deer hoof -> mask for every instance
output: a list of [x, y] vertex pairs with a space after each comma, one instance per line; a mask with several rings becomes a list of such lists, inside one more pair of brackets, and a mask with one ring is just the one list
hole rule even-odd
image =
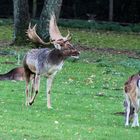
[[47, 109], [52, 109], [52, 107], [50, 106], [46, 106], [49, 108]]
[[132, 124], [131, 128], [132, 126], [132, 128], [136, 127], [140, 127], [139, 126], [138, 122], [137, 124]]
[[34, 102], [35, 101], [30, 101], [29, 103], [30, 107]]

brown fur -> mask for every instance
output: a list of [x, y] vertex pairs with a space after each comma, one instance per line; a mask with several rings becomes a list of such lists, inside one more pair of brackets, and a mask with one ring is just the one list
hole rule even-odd
[[0, 80], [12, 80], [19, 81], [23, 81], [25, 78], [24, 68], [22, 67], [17, 67], [4, 74], [0, 74]]
[[130, 77], [129, 78], [125, 83], [125, 88], [124, 88], [126, 93], [129, 91], [134, 91], [132, 90], [136, 87], [137, 83], [136, 84], [137, 81], [140, 77], [140, 75], [138, 74], [134, 74], [136, 75], [133, 75]]
[[133, 75], [129, 78], [127, 82], [125, 82], [125, 87], [124, 88], [126, 95], [127, 93], [130, 98], [133, 104], [135, 102], [136, 98], [137, 93], [136, 95], [137, 82], [140, 78], [140, 75], [138, 74], [134, 74], [136, 75]]
[[125, 101], [126, 105], [125, 104], [126, 110], [126, 124], [125, 124], [126, 126], [129, 125], [129, 122], [132, 115], [133, 121], [132, 127], [139, 126], [138, 119], [139, 103], [140, 90], [138, 86], [138, 82], [140, 79], [140, 75], [138, 74], [134, 74], [136, 75], [133, 75], [130, 77], [129, 78], [125, 83], [124, 85], [125, 97], [126, 97]]

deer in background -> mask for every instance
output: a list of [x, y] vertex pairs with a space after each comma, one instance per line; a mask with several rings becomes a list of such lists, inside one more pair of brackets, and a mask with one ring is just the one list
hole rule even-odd
[[25, 79], [24, 68], [22, 67], [17, 67], [4, 74], [0, 74], [0, 80], [9, 80], [22, 81]]
[[[50, 19], [49, 26], [49, 31], [51, 42], [54, 47], [54, 49], [45, 48], [41, 49], [33, 49], [28, 52], [27, 53], [24, 58], [23, 63], [23, 65], [25, 70], [26, 90], [26, 105], [32, 105], [35, 99], [37, 94], [38, 94], [40, 82], [40, 75], [44, 75], [47, 79], [46, 87], [47, 87], [46, 91], [47, 97], [47, 107], [50, 108], [51, 108], [51, 90], [52, 84], [54, 77], [56, 74], [62, 67], [66, 58], [69, 57], [73, 56], [74, 57], [78, 57], [79, 55], [79, 53], [77, 49], [70, 43], [70, 34], [68, 31], [68, 35], [65, 37], [62, 36], [58, 28], [54, 14], [52, 14]], [[37, 35], [36, 30], [36, 24], [32, 29], [30, 24], [29, 27], [27, 31], [27, 34], [30, 40], [34, 42], [42, 45], [48, 47], [48, 43], [45, 42]], [[33, 75], [32, 85], [32, 89], [30, 94], [29, 92], [29, 84], [31, 75]]]
[[140, 74], [134, 74], [136, 75], [132, 75], [127, 81], [128, 82], [125, 82], [124, 90], [125, 92], [125, 100], [126, 104], [125, 102], [126, 111], [125, 126], [128, 126], [130, 121], [130, 116], [131, 116], [133, 120], [132, 127], [140, 126], [139, 125], [138, 116], [139, 106], [140, 90]]

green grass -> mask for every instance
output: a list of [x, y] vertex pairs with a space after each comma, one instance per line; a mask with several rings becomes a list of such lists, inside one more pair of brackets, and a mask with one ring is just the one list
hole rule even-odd
[[[130, 128], [132, 127], [125, 128], [124, 123], [124, 116], [114, 115], [114, 113], [124, 111], [123, 106], [123, 102], [124, 98], [123, 93], [123, 85], [129, 76], [139, 71], [140, 65], [139, 59], [130, 58], [124, 55], [117, 55], [106, 53], [98, 53], [86, 51], [82, 52], [79, 60], [74, 62], [70, 59], [67, 60], [64, 65], [62, 70], [56, 75], [52, 89], [52, 103], [53, 109], [47, 109], [45, 92], [46, 84], [46, 79], [42, 77], [40, 91], [34, 104], [30, 107], [25, 106], [25, 82], [0, 81], [0, 123], [0, 140], [119, 140], [131, 140], [129, 139], [138, 140], [140, 136], [140, 128]], [[111, 32], [90, 32], [86, 30], [78, 30], [72, 29], [73, 39], [75, 44], [80, 44], [92, 47], [106, 47], [120, 49], [136, 50], [139, 49], [138, 44], [140, 43], [138, 34], [122, 34]], [[17, 58], [13, 55], [0, 56], [0, 73], [3, 73], [17, 66]], [[10, 30], [9, 31], [3, 30], [8, 27], [2, 26], [0, 30], [6, 31], [9, 37], [3, 36], [0, 34], [1, 40], [11, 40], [12, 34], [11, 27], [8, 26]], [[0, 51], [16, 51], [16, 49], [2, 47]], [[25, 53], [25, 48], [21, 49], [22, 50], [17, 49], [21, 54]], [[62, 29], [64, 34], [66, 34], [66, 29]], [[3, 62], [14, 62], [7, 64]], [[26, 48], [27, 51], [30, 48]]]
[[[108, 32], [100, 31], [96, 31], [98, 32], [88, 30], [78, 29], [70, 29], [72, 28], [68, 29], [71, 31], [73, 41], [75, 44], [84, 45], [89, 47], [106, 48], [112, 48], [120, 50], [128, 50], [139, 51], [140, 38], [139, 34], [133, 33], [126, 33], [122, 32], [122, 33], [117, 32], [113, 32], [107, 31]], [[64, 30], [62, 30], [64, 35], [68, 34], [67, 33], [68, 28]]]
[[12, 40], [13, 35], [11, 34], [13, 34], [11, 26], [7, 25], [6, 26], [2, 25], [4, 26], [0, 26], [0, 42], [2, 40], [6, 41], [4, 40], [8, 41], [6, 40]]

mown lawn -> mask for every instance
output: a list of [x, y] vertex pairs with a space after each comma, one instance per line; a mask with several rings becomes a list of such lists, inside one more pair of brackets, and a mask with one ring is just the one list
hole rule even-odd
[[[72, 59], [68, 59], [65, 63], [63, 69], [56, 75], [52, 90], [52, 103], [53, 109], [48, 110], [46, 104], [45, 86], [46, 82], [44, 77], [41, 82], [40, 92], [37, 97], [36, 102], [30, 107], [25, 107], [25, 97], [24, 93], [25, 89], [25, 85], [24, 81], [19, 82], [7, 81], [0, 81], [0, 90], [1, 88], [0, 97], [0, 140], [119, 140], [138, 140], [140, 136], [140, 128], [130, 128], [132, 127], [125, 128], [124, 123], [124, 117], [121, 115], [116, 115], [115, 112], [124, 112], [123, 103], [124, 98], [123, 93], [123, 85], [129, 76], [139, 71], [140, 65], [140, 60], [122, 54], [118, 55], [101, 52], [86, 51], [82, 51], [79, 61], [73, 61]], [[92, 47], [101, 47], [103, 48], [108, 47], [110, 48], [134, 50], [139, 51], [140, 37], [136, 34], [117, 33], [109, 32], [110, 33], [102, 32], [94, 32], [75, 30], [71, 29], [73, 36], [73, 40], [75, 44], [80, 44]], [[3, 73], [17, 66], [17, 55], [10, 54], [12, 55], [0, 55], [0, 73]], [[12, 39], [12, 32], [11, 27], [0, 26], [0, 36], [1, 40], [7, 41]], [[7, 51], [12, 52], [17, 52], [21, 54], [22, 57], [25, 52], [25, 49], [18, 49], [14, 46], [14, 50], [7, 45], [8, 49], [4, 46], [0, 48], [1, 53]], [[9, 37], [3, 36], [5, 30]], [[67, 29], [62, 29], [65, 34]], [[26, 45], [26, 50], [28, 49]]]

